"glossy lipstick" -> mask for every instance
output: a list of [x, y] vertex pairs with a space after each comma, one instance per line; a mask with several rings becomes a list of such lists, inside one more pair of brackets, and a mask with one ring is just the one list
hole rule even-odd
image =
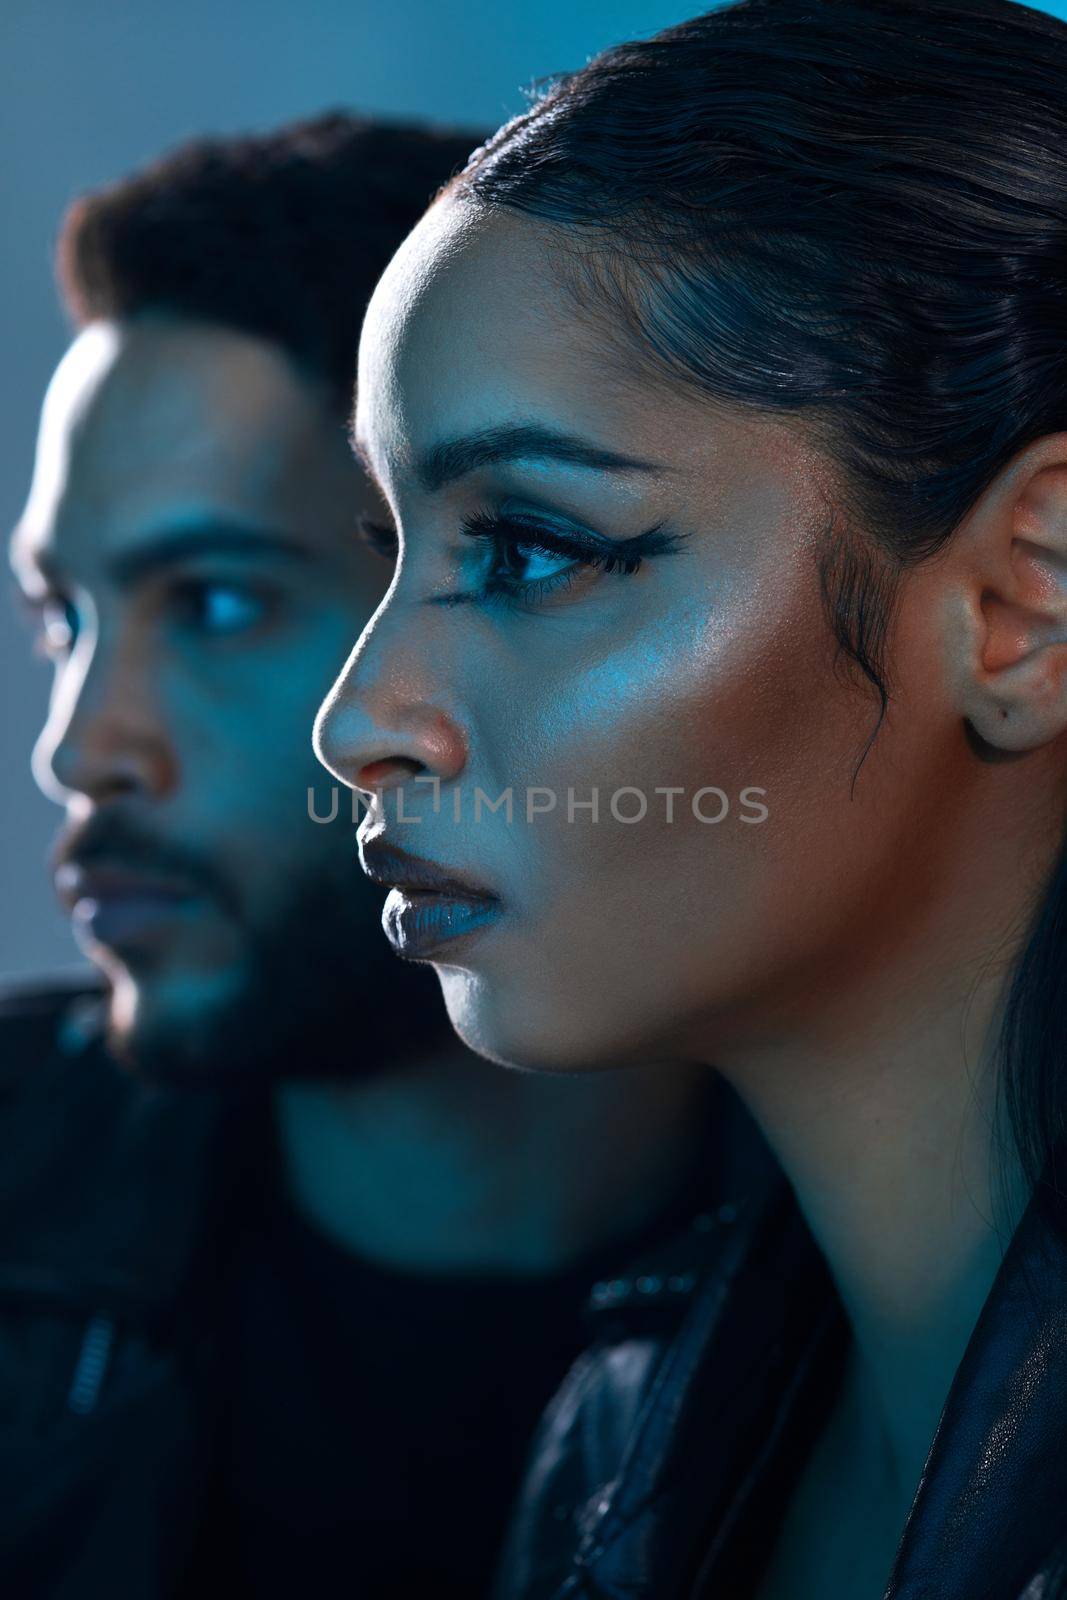
[[499, 897], [464, 876], [378, 840], [359, 844], [362, 867], [371, 879], [390, 890], [382, 914], [382, 927], [399, 955], [410, 960], [431, 960], [443, 946], [478, 931], [498, 918], [503, 908]]

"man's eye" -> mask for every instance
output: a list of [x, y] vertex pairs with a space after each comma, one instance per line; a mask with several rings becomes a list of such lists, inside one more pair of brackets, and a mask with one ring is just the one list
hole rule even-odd
[[36, 644], [39, 653], [53, 660], [61, 660], [70, 654], [78, 635], [78, 620], [76, 610], [70, 601], [54, 596], [44, 601], [39, 610], [39, 628]]
[[377, 554], [390, 561], [395, 562], [398, 552], [398, 540], [395, 528], [387, 523], [375, 520], [367, 516], [361, 516], [357, 522], [357, 534], [360, 540]]
[[267, 608], [263, 597], [241, 584], [217, 581], [191, 580], [179, 585], [173, 593], [171, 605], [183, 623], [199, 632], [215, 636], [231, 635], [253, 628], [263, 621]]

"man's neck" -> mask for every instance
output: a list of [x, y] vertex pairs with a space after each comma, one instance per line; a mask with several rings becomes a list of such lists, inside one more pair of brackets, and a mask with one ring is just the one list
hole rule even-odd
[[293, 1082], [275, 1090], [275, 1109], [287, 1192], [301, 1217], [355, 1255], [403, 1272], [531, 1277], [560, 1271], [584, 1256], [637, 1233], [669, 1203], [697, 1162], [703, 1119], [693, 1114], [703, 1074], [672, 1067], [569, 1077], [532, 1076], [483, 1061], [451, 1042], [433, 1057], [384, 1068], [380, 1076], [356, 1083]]

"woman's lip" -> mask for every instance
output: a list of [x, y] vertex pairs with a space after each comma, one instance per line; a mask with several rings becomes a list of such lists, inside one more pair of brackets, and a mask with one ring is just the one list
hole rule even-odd
[[442, 899], [499, 905], [499, 897], [460, 873], [419, 857], [379, 839], [359, 842], [360, 859], [364, 872], [374, 881], [384, 887], [400, 891], [411, 898], [435, 896]]
[[500, 900], [488, 896], [393, 887], [383, 907], [382, 926], [398, 955], [411, 959], [431, 959], [434, 952], [456, 940], [475, 933], [499, 917], [503, 909]]

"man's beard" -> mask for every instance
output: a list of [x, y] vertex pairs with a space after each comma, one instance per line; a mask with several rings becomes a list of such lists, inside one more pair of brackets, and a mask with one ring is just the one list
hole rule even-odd
[[375, 895], [353, 860], [348, 885], [339, 885], [337, 871], [294, 894], [269, 928], [258, 933], [244, 925], [245, 974], [227, 999], [180, 1018], [153, 1017], [150, 1006], [135, 1005], [132, 1028], [109, 1028], [109, 1046], [118, 1059], [144, 1077], [160, 1083], [239, 1089], [296, 1079], [360, 1081], [384, 1075], [413, 1058], [457, 1047], [434, 974], [399, 960], [391, 950], [374, 912]]
[[239, 933], [241, 968], [227, 997], [180, 1015], [167, 1015], [152, 1006], [152, 987], [165, 982], [165, 957], [146, 972], [122, 971], [114, 979], [116, 997], [122, 987], [122, 1006], [109, 1006], [108, 1043], [118, 1059], [144, 1077], [172, 1084], [251, 1087], [294, 1078], [357, 1081], [385, 1074], [407, 1060], [456, 1047], [433, 973], [402, 962], [393, 954], [380, 925], [381, 892], [363, 876], [353, 850], [300, 875], [300, 886], [259, 926], [250, 918], [237, 882], [231, 882], [223, 864], [182, 843], [162, 840], [117, 805], [60, 834], [54, 854], [55, 865], [91, 867], [110, 863], [170, 874], [214, 902]]

